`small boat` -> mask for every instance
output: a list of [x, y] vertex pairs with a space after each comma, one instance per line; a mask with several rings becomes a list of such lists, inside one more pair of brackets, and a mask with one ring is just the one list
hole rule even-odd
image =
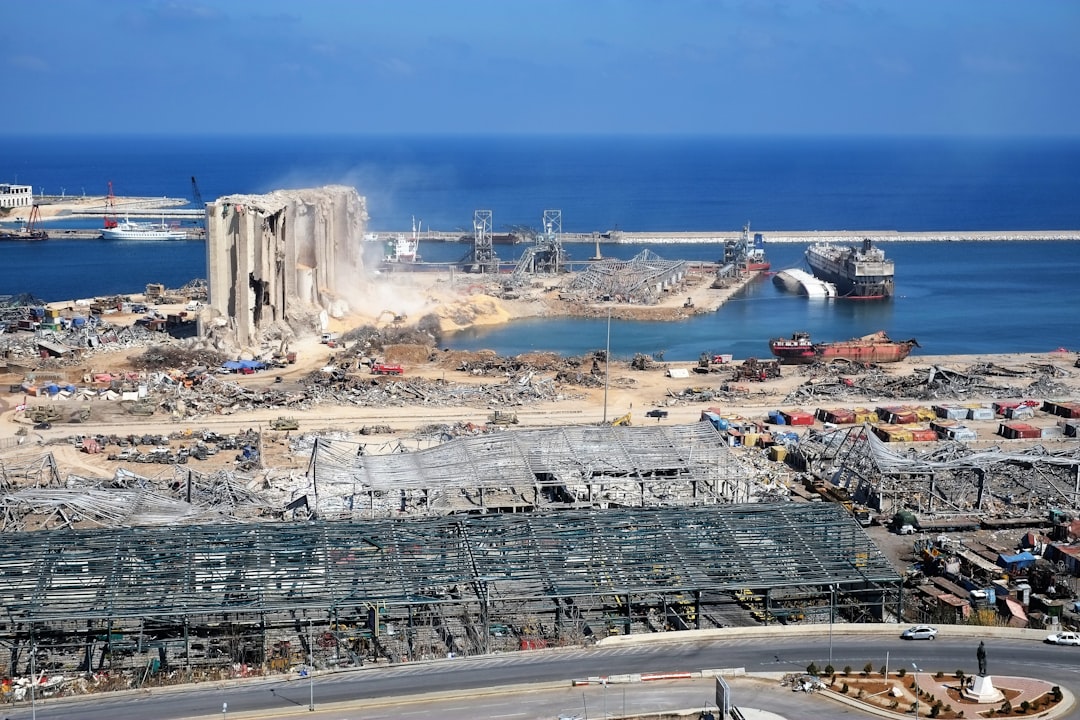
[[188, 237], [186, 231], [166, 224], [163, 217], [161, 223], [147, 223], [133, 222], [126, 216], [122, 222], [110, 223], [102, 231], [101, 238], [112, 240], [182, 240]]
[[875, 333], [845, 341], [833, 342], [812, 342], [807, 332], [796, 332], [789, 338], [776, 338], [769, 342], [770, 351], [785, 364], [801, 364], [838, 359], [864, 363], [880, 363], [897, 362], [906, 358], [914, 347], [920, 347], [915, 339], [900, 341], [891, 340], [883, 330]]

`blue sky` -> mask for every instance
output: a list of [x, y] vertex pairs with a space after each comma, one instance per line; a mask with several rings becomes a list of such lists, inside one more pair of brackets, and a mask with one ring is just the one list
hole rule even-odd
[[667, 134], [793, 134], [1080, 135], [1080, 2], [1071, 0], [369, 0], [41, 0], [4, 3], [1, 54], [6, 110], [0, 114], [0, 132], [57, 134], [504, 133]]

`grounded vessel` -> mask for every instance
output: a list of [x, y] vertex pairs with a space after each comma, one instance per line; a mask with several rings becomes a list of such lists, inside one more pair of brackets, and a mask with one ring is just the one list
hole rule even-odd
[[805, 258], [814, 276], [835, 286], [839, 296], [850, 298], [875, 299], [892, 297], [894, 289], [894, 265], [880, 248], [873, 247], [870, 238], [865, 238], [861, 247], [839, 247], [824, 243], [813, 244], [806, 251]]
[[896, 362], [905, 359], [914, 347], [920, 347], [915, 339], [900, 341], [892, 341], [883, 330], [868, 335], [846, 341], [813, 343], [807, 332], [796, 332], [789, 338], [777, 338], [769, 341], [770, 351], [784, 363], [788, 364], [807, 363], [837, 359], [867, 363], [879, 363]]

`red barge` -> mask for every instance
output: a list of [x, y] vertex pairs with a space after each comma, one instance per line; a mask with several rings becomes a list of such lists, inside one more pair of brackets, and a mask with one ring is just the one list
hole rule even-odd
[[920, 346], [915, 339], [900, 341], [891, 340], [883, 330], [869, 335], [841, 342], [812, 342], [807, 332], [796, 332], [789, 338], [777, 338], [769, 341], [770, 351], [785, 364], [806, 364], [818, 361], [826, 361], [840, 359], [864, 363], [881, 363], [896, 362], [908, 357], [912, 349]]

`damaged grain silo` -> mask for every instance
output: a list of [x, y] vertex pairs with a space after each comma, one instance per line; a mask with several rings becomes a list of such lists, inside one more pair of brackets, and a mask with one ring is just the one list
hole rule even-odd
[[326, 324], [326, 316], [341, 316], [348, 311], [347, 293], [363, 282], [362, 238], [368, 218], [365, 200], [353, 187], [335, 186], [308, 189], [280, 190], [264, 195], [235, 195], [222, 197], [207, 205], [207, 266], [209, 286], [210, 325], [203, 331], [244, 348], [258, 346], [262, 338], [270, 333], [303, 335], [319, 331]]

